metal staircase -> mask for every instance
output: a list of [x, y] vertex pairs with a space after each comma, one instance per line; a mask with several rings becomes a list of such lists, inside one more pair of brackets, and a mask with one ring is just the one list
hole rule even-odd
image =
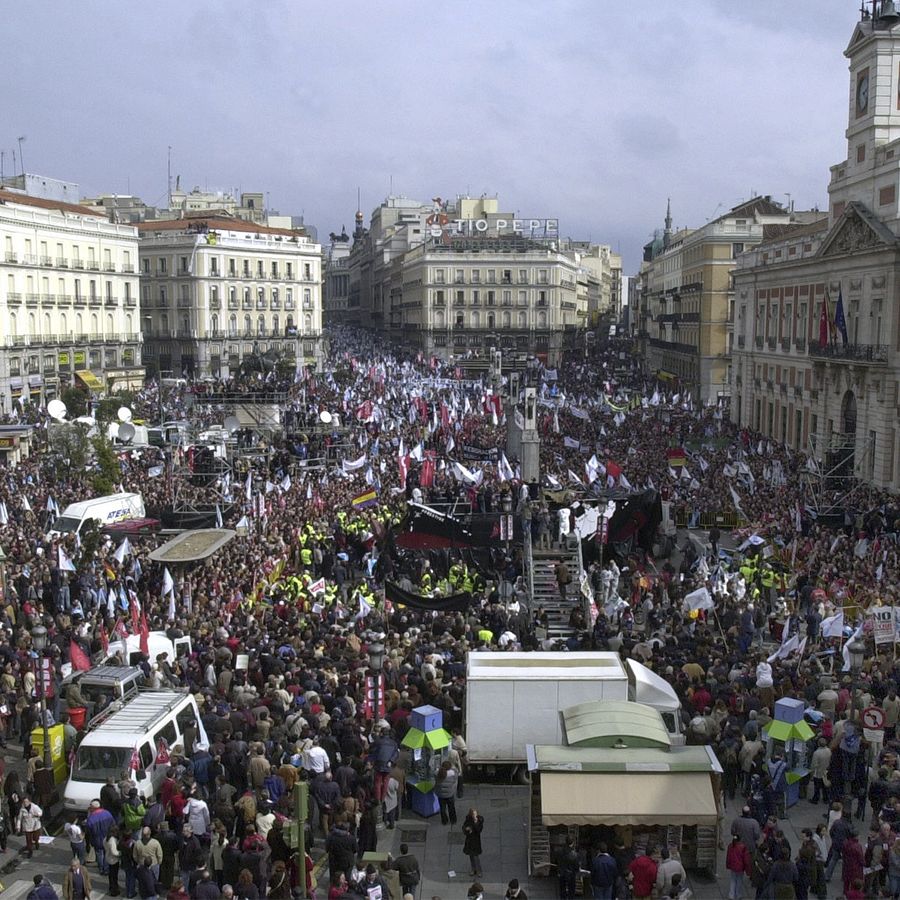
[[[573, 631], [569, 626], [569, 617], [574, 606], [583, 604], [583, 598], [580, 592], [582, 565], [580, 541], [573, 539], [564, 546], [544, 551], [531, 546], [531, 557], [528, 561], [529, 569], [529, 583], [531, 590], [531, 607], [533, 614], [540, 607], [548, 614], [547, 638], [565, 640], [572, 636]], [[555, 575], [555, 568], [558, 562], [564, 562], [568, 567], [572, 580], [567, 587], [567, 595], [565, 600], [561, 599]]]

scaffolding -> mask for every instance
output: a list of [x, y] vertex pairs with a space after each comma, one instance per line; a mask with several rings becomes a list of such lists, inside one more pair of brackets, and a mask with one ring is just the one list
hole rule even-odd
[[819, 520], [843, 514], [854, 494], [860, 490], [864, 484], [859, 474], [871, 470], [874, 448], [873, 441], [853, 432], [834, 432], [822, 438], [814, 433], [810, 435], [808, 445], [808, 463], [803, 475], [804, 491], [808, 508], [813, 511]]

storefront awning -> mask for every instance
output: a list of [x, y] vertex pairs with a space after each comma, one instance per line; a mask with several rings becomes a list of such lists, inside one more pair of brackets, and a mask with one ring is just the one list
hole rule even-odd
[[542, 822], [545, 826], [566, 825], [646, 826], [659, 825], [700, 825], [715, 826], [717, 821], [716, 805], [710, 775], [703, 773], [668, 774], [645, 772], [628, 774], [610, 773], [560, 773], [542, 772], [540, 785]]
[[82, 382], [87, 387], [93, 391], [103, 390], [104, 386], [102, 382], [89, 370], [77, 370], [75, 374]]
[[674, 374], [665, 370], [657, 370], [657, 378], [661, 380], [668, 381], [673, 381], [677, 379], [677, 376]]

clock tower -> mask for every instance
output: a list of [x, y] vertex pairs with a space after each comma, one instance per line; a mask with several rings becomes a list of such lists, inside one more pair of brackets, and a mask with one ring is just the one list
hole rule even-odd
[[[846, 160], [832, 167], [829, 191], [832, 223], [840, 218], [849, 201], [860, 201], [899, 234], [896, 196], [900, 188], [900, 0], [896, 6], [893, 0], [867, 0], [845, 53], [849, 61], [850, 74]], [[893, 191], [882, 190], [893, 185]]]

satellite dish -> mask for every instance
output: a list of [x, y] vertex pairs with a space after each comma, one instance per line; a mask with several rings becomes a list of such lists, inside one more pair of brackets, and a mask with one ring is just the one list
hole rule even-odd
[[134, 438], [136, 429], [135, 426], [128, 422], [123, 422], [118, 426], [117, 433], [118, 439], [124, 443], [128, 443]]
[[320, 421], [324, 424], [330, 424], [332, 421], [332, 416], [330, 412], [326, 411], [322, 411], [319, 416]]
[[236, 416], [230, 415], [224, 419], [224, 429], [230, 433], [228, 434], [234, 434], [240, 427], [240, 421]]
[[127, 407], [122, 406], [118, 409], [117, 413], [117, 417], [121, 423], [127, 423], [131, 422], [132, 416], [131, 410]]
[[64, 420], [67, 414], [67, 408], [65, 403], [59, 399], [52, 399], [47, 405], [47, 411], [51, 418], [58, 421]]

